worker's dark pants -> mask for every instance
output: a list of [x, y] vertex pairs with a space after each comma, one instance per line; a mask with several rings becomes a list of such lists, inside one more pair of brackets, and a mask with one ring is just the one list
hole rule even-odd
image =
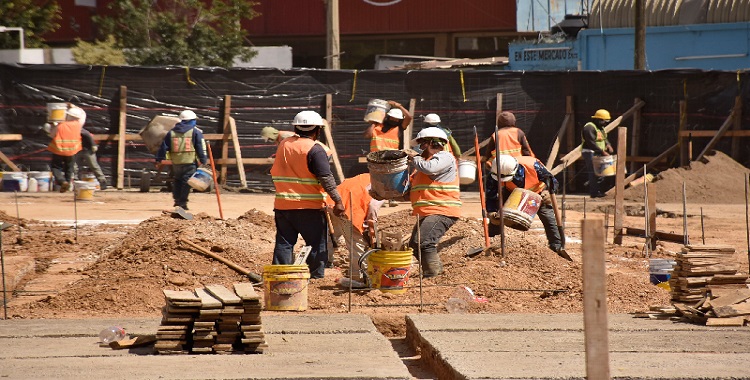
[[594, 152], [590, 150], [582, 150], [581, 154], [584, 160], [585, 164], [586, 171], [588, 175], [588, 182], [589, 192], [591, 197], [598, 197], [602, 195], [602, 190], [603, 184], [605, 177], [596, 176], [595, 174], [593, 162]]
[[554, 210], [551, 205], [543, 203], [537, 213], [538, 216], [543, 225], [548, 242], [548, 247], [555, 252], [562, 248], [562, 242], [560, 232], [556, 223], [556, 219]]
[[414, 226], [409, 244], [413, 251], [413, 255], [418, 258], [421, 253], [421, 260], [422, 272], [424, 277], [433, 277], [439, 275], [442, 271], [443, 267], [437, 249], [438, 242], [447, 231], [458, 219], [458, 218], [441, 215], [431, 215], [419, 218], [419, 222]]
[[192, 175], [197, 171], [197, 164], [178, 164], [176, 165], [172, 165], [174, 176], [174, 182], [172, 192], [175, 205], [185, 208], [187, 206], [189, 194], [192, 188], [188, 185], [188, 181]]
[[300, 234], [307, 245], [313, 247], [306, 261], [309, 268], [311, 278], [324, 278], [328, 258], [327, 245], [328, 227], [324, 209], [301, 209], [299, 210], [275, 210], [276, 240], [273, 256], [273, 265], [289, 265], [294, 263], [294, 246]]
[[[498, 182], [492, 175], [487, 175], [485, 183], [485, 207], [487, 211], [487, 215], [491, 214], [490, 213], [499, 211], [499, 207]], [[488, 224], [488, 231], [490, 238], [500, 234], [500, 225]]]
[[53, 154], [52, 159], [50, 164], [53, 175], [57, 184], [60, 185], [65, 182], [71, 183], [73, 177], [75, 166], [75, 156], [64, 156]]
[[106, 189], [107, 185], [107, 181], [105, 176], [97, 160], [96, 153], [89, 149], [85, 148], [79, 152], [79, 155], [82, 159], [82, 164], [88, 167], [93, 173], [99, 182], [102, 190]]

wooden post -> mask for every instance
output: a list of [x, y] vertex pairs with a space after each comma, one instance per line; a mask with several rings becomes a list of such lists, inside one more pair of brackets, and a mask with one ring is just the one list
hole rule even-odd
[[686, 166], [689, 162], [687, 155], [687, 149], [686, 145], [683, 140], [682, 135], [679, 133], [685, 130], [686, 126], [687, 112], [687, 106], [685, 100], [681, 100], [679, 103], [679, 117], [678, 140], [680, 156], [680, 166]]
[[503, 94], [501, 93], [497, 93], [496, 96], [496, 110], [495, 121], [497, 120], [497, 116], [503, 111], [502, 101], [503, 103]]
[[[576, 124], [573, 100], [573, 96], [566, 96], [566, 113], [571, 115], [569, 122], [570, 124], [567, 135], [567, 150], [571, 151], [575, 149], [577, 145], [578, 137], [576, 133]], [[563, 163], [567, 168], [566, 176], [569, 178], [574, 178], [576, 173], [573, 167], [567, 167], [567, 163]], [[575, 181], [571, 181], [571, 183], [565, 185], [571, 187], [571, 190], [575, 191], [576, 189]], [[549, 169], [551, 166], [548, 166]]]
[[[229, 133], [232, 140], [234, 152], [235, 152], [236, 164], [241, 185], [242, 188], [247, 188], [247, 184], [243, 160], [242, 161], [241, 149], [237, 132], [235, 119], [231, 117], [228, 117], [229, 125]], [[226, 177], [222, 175], [223, 182], [226, 183]], [[226, 142], [226, 139], [221, 140]]]
[[[411, 122], [406, 128], [403, 132], [404, 137], [402, 143], [402, 147], [405, 149], [410, 148], [410, 144], [412, 139], [414, 128], [414, 116]], [[411, 98], [409, 104], [409, 112], [413, 117], [415, 114], [416, 102], [416, 98]]]
[[[740, 95], [735, 98], [735, 104], [734, 109], [735, 113], [733, 129], [737, 131], [741, 130], [742, 126], [741, 120], [742, 118], [742, 99]], [[739, 160], [741, 138], [737, 136], [733, 136], [731, 144], [731, 157], [736, 160]]]
[[120, 86], [119, 119], [118, 138], [119, 136], [118, 145], [117, 170], [116, 188], [121, 191], [124, 187], [124, 178], [125, 156], [126, 138], [125, 140], [127, 117], [127, 86]]
[[703, 150], [695, 160], [698, 161], [702, 159], [718, 142], [724, 135], [731, 125], [733, 125], [733, 121], [736, 117], [738, 108], [736, 102], [734, 106], [729, 115], [714, 137], [712, 138]]
[[[223, 121], [220, 126], [221, 130], [219, 132], [226, 136], [229, 123], [230, 114], [231, 108], [231, 96], [227, 94], [224, 98]], [[224, 163], [228, 158], [228, 146], [227, 139], [225, 138], [221, 140], [220, 139], [221, 157]], [[227, 168], [227, 164], [222, 164], [220, 170], [220, 182], [222, 185], [226, 184]]]
[[[549, 168], [553, 167], [555, 161], [558, 154], [560, 142], [565, 135], [571, 123], [570, 121], [573, 116], [566, 104], [566, 113], [560, 128], [554, 141], [547, 160], [546, 167]], [[570, 100], [570, 96], [567, 97], [567, 102], [571, 101]]]
[[649, 231], [648, 241], [650, 244], [650, 249], [653, 251], [656, 247], [656, 240], [655, 236], [656, 232], [656, 186], [652, 183], [645, 183], [646, 187], [648, 196], [648, 201], [647, 205], [648, 209], [648, 233]]
[[[640, 132], [641, 116], [641, 109], [637, 109], [633, 116], [633, 120], [631, 130], [631, 137], [630, 156], [637, 156], [639, 151], [639, 138], [641, 131]], [[629, 169], [631, 173], [636, 171], [639, 165], [635, 162], [631, 162]], [[641, 100], [639, 98], [635, 98], [634, 104], [638, 104]]]
[[341, 164], [336, 150], [331, 131], [332, 127], [332, 94], [326, 94], [326, 119], [328, 122], [328, 126], [323, 128], [323, 132], [326, 139], [326, 143], [330, 150], [332, 155], [334, 166], [335, 172], [339, 179], [339, 182], [343, 182], [345, 178]]
[[625, 165], [627, 153], [627, 127], [618, 127], [618, 136], [616, 169], [615, 192], [615, 205], [614, 236], [613, 244], [622, 244], [623, 234], [624, 204], [624, 181]]
[[599, 219], [584, 219], [581, 223], [582, 228], [583, 284], [584, 328], [586, 360], [586, 378], [592, 380], [610, 379], [608, 348], [608, 333], [605, 254], [603, 221]]

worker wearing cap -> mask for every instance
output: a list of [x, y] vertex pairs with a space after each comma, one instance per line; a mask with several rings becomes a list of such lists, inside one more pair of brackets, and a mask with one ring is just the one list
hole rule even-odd
[[[558, 182], [545, 166], [538, 159], [528, 156], [513, 157], [509, 155], [499, 155], [500, 176], [499, 181], [503, 183], [503, 198], [507, 199], [511, 192], [517, 188], [533, 191], [542, 197], [542, 202], [538, 210], [537, 214], [544, 227], [548, 243], [548, 247], [562, 257], [569, 259], [563, 251], [562, 239], [556, 222], [555, 211], [552, 206], [550, 192], [554, 193], [558, 192]], [[502, 222], [497, 213], [489, 213], [492, 224], [500, 226]], [[496, 162], [492, 161], [491, 176], [497, 177]]]
[[52, 153], [52, 159], [50, 164], [52, 172], [59, 187], [61, 193], [70, 190], [70, 185], [74, 175], [75, 165], [75, 156], [82, 149], [81, 130], [82, 126], [80, 119], [86, 116], [82, 109], [76, 107], [66, 110], [66, 120], [63, 122], [50, 127], [50, 135], [52, 139], [48, 146], [48, 150]]
[[435, 127], [428, 127], [420, 131], [415, 140], [422, 152], [418, 154], [414, 151], [409, 152], [415, 172], [411, 179], [410, 198], [414, 214], [420, 219], [413, 229], [409, 245], [413, 250], [415, 256], [419, 258], [421, 250], [421, 261], [422, 275], [427, 278], [439, 275], [444, 269], [437, 250], [437, 244], [446, 232], [459, 219], [461, 205], [458, 170], [455, 157], [443, 149], [448, 143], [448, 137], [442, 129]]
[[198, 168], [198, 163], [205, 166], [208, 160], [206, 153], [205, 142], [202, 132], [197, 126], [197, 116], [193, 110], [184, 110], [179, 115], [180, 121], [166, 134], [155, 158], [157, 164], [166, 159], [168, 152], [172, 163], [172, 169], [174, 177], [174, 182], [172, 188], [172, 194], [174, 202], [173, 206], [188, 210], [189, 195], [191, 188], [188, 182]]
[[265, 142], [273, 142], [278, 146], [283, 139], [296, 135], [293, 131], [280, 131], [272, 127], [268, 126], [261, 129], [261, 136]]
[[401, 104], [390, 99], [388, 103], [391, 107], [382, 123], [371, 122], [369, 126], [364, 133], [365, 138], [370, 139], [370, 152], [386, 150], [396, 150], [400, 149], [400, 132], [408, 127], [412, 121], [412, 115]]
[[336, 183], [329, 165], [326, 150], [317, 140], [325, 123], [316, 111], [301, 111], [294, 117], [293, 124], [296, 135], [282, 140], [278, 147], [271, 173], [276, 192], [274, 207], [276, 231], [276, 239], [273, 257], [273, 265], [288, 265], [294, 263], [294, 246], [297, 242], [298, 234], [302, 236], [306, 244], [312, 248], [306, 262], [309, 268], [311, 278], [324, 278], [328, 259], [327, 245], [328, 225], [325, 212], [327, 195], [334, 202], [333, 213], [338, 216], [344, 214], [345, 208], [336, 187]]
[[[496, 162], [496, 146], [498, 146], [501, 155], [507, 155], [513, 157], [519, 157], [524, 156], [535, 157], [525, 134], [521, 129], [516, 126], [516, 119], [513, 113], [507, 111], [503, 111], [497, 115], [496, 122], [498, 129], [498, 143], [495, 142], [495, 134], [493, 133], [491, 137], [491, 142], [485, 150], [482, 159], [489, 168]], [[498, 182], [496, 178], [489, 175], [485, 182], [485, 189], [486, 209], [488, 214], [499, 210], [499, 206]], [[490, 236], [495, 236], [500, 234], [500, 226], [490, 224], [488, 230]]]
[[[365, 173], [345, 179], [337, 188], [346, 209], [344, 214], [339, 216], [333, 215], [331, 219], [334, 231], [333, 238], [343, 236], [347, 249], [353, 248], [350, 265], [352, 274], [351, 279], [361, 283], [362, 279], [361, 269], [359, 265], [359, 260], [371, 244], [374, 231], [374, 226], [377, 221], [379, 210], [385, 201], [374, 199], [369, 193], [371, 186], [371, 177], [369, 173]], [[329, 251], [329, 262], [332, 255]], [[329, 206], [333, 204], [329, 200]]]
[[588, 182], [590, 197], [594, 198], [605, 197], [603, 190], [605, 177], [597, 176], [594, 171], [593, 156], [608, 156], [613, 153], [613, 149], [607, 138], [607, 134], [603, 127], [609, 124], [611, 117], [609, 112], [605, 109], [598, 109], [589, 122], [584, 125], [582, 133], [582, 137], [581, 154], [584, 160], [588, 177]]
[[434, 113], [429, 113], [424, 118], [425, 127], [437, 127], [441, 129], [445, 132], [448, 137], [449, 142], [445, 147], [445, 151], [452, 154], [456, 159], [460, 158], [461, 154], [461, 149], [452, 135], [452, 131], [448, 128], [442, 125], [440, 116]]

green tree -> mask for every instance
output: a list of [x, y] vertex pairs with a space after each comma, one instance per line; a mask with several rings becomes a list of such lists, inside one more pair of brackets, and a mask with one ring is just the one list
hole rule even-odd
[[[56, 0], [0, 0], [0, 26], [11, 27], [21, 27], [24, 31], [24, 43], [25, 47], [36, 48], [44, 47], [43, 39], [43, 35], [57, 30], [61, 26], [57, 23], [61, 18], [61, 9]], [[18, 49], [20, 41], [17, 31], [0, 33], [0, 49]]]
[[110, 35], [105, 41], [98, 41], [90, 43], [77, 39], [77, 45], [70, 50], [75, 61], [80, 64], [91, 65], [126, 65], [125, 56], [123, 50], [117, 47], [114, 36]]
[[124, 49], [127, 62], [132, 65], [220, 66], [231, 67], [235, 58], [247, 61], [258, 53], [243, 45], [247, 33], [241, 27], [241, 20], [250, 20], [259, 15], [252, 9], [257, 3], [247, 0], [215, 0], [208, 2], [197, 0], [115, 0], [108, 6], [112, 16], [103, 16], [93, 18], [104, 35], [113, 35], [119, 46]]

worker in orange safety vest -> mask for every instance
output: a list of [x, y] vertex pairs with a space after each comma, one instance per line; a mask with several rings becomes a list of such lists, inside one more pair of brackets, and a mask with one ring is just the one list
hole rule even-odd
[[370, 122], [369, 126], [364, 133], [364, 137], [370, 140], [370, 152], [386, 150], [396, 150], [400, 149], [400, 133], [408, 127], [412, 121], [412, 115], [400, 103], [390, 100], [387, 103], [392, 107], [387, 113], [382, 123], [374, 122]]
[[321, 143], [317, 142], [321, 129], [326, 124], [316, 111], [302, 111], [295, 116], [293, 123], [296, 135], [282, 140], [277, 149], [271, 173], [276, 192], [274, 206], [276, 233], [276, 241], [273, 256], [273, 265], [289, 265], [294, 263], [293, 249], [300, 234], [311, 250], [306, 261], [310, 271], [310, 277], [315, 279], [324, 277], [328, 259], [327, 245], [328, 225], [326, 218], [326, 199], [329, 195], [334, 204], [332, 212], [336, 215], [344, 214], [345, 208], [336, 187], [336, 183], [330, 168], [326, 151]]
[[66, 110], [66, 121], [52, 126], [49, 133], [53, 140], [48, 144], [48, 149], [52, 154], [52, 159], [50, 165], [56, 182], [59, 186], [60, 192], [65, 192], [69, 190], [74, 175], [75, 167], [75, 156], [82, 148], [81, 130], [82, 126], [80, 120], [85, 114], [81, 108], [76, 107]]

